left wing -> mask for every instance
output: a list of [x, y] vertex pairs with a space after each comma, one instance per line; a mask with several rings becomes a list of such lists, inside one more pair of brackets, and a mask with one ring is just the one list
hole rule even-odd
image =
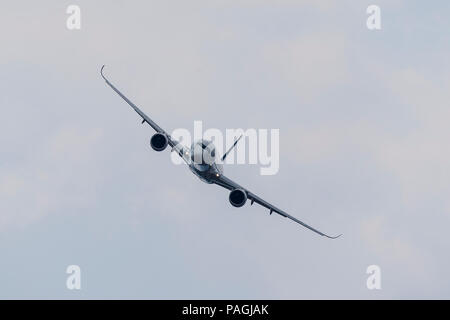
[[272, 205], [256, 195], [251, 192], [245, 188], [242, 187], [233, 181], [226, 177], [222, 175], [218, 176], [220, 177], [215, 177], [213, 181], [214, 183], [223, 187], [229, 190], [239, 189], [243, 189], [247, 193], [247, 197], [251, 202], [252, 205], [254, 201], [255, 202], [270, 210], [270, 213], [275, 212], [282, 216], [290, 219], [320, 235], [333, 239], [340, 237], [342, 235], [334, 236], [330, 236], [321, 232], [292, 216], [288, 214], [282, 210]]

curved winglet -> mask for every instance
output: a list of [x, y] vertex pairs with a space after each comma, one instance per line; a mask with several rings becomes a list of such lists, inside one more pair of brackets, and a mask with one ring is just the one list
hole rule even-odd
[[343, 235], [341, 234], [340, 234], [336, 236], [329, 236], [325, 234], [323, 235], [331, 239], [336, 239], [340, 237], [341, 236]]
[[102, 66], [100, 71], [101, 75], [106, 82], [107, 80], [103, 74], [103, 70], [105, 66], [104, 64], [103, 66]]
[[[340, 234], [336, 236], [330, 236], [308, 225], [294, 217], [275, 207], [273, 207], [273, 210], [281, 215], [294, 221], [315, 232], [320, 235], [331, 239], [335, 239], [339, 238], [342, 234]], [[262, 199], [255, 199], [255, 201], [258, 200], [258, 201]]]

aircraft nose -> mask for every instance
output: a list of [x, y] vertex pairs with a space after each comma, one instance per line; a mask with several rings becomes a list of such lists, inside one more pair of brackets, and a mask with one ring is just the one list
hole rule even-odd
[[198, 164], [202, 164], [203, 162], [203, 150], [198, 150], [198, 148], [195, 148], [193, 152], [191, 154], [191, 159], [194, 163]]
[[216, 153], [214, 145], [210, 144], [203, 147], [203, 145], [199, 143], [199, 144], [195, 145], [191, 153], [191, 159], [194, 163], [199, 164], [207, 164], [212, 165], [215, 161], [215, 159]]

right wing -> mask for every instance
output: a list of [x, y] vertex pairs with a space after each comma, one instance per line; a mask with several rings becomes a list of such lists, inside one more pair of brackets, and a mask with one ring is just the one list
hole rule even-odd
[[143, 122], [147, 122], [156, 132], [166, 135], [169, 141], [169, 146], [173, 147], [177, 144], [171, 144], [171, 141], [173, 141], [168, 134], [151, 119], [132, 102], [117, 89], [104, 75], [103, 72], [105, 65], [103, 65], [101, 69], [101, 75], [108, 85], [122, 98], [142, 117], [143, 121]]
[[103, 71], [105, 65], [103, 65], [101, 69], [101, 76], [112, 89], [123, 99], [143, 118], [142, 123], [146, 122], [157, 132], [165, 135], [168, 140], [168, 144], [172, 147], [172, 151], [176, 151], [185, 161], [185, 162], [189, 163], [190, 159], [186, 153], [188, 150], [177, 141], [171, 138], [171, 136], [159, 126], [141, 110], [132, 102], [124, 95], [104, 76]]

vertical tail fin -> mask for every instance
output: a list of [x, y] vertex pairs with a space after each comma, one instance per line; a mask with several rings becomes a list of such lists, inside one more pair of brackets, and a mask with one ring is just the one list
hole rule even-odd
[[236, 139], [234, 143], [224, 155], [222, 156], [221, 161], [224, 161], [227, 156], [232, 149], [236, 146], [237, 142], [241, 139], [243, 135], [241, 133], [241, 136], [237, 139]]

